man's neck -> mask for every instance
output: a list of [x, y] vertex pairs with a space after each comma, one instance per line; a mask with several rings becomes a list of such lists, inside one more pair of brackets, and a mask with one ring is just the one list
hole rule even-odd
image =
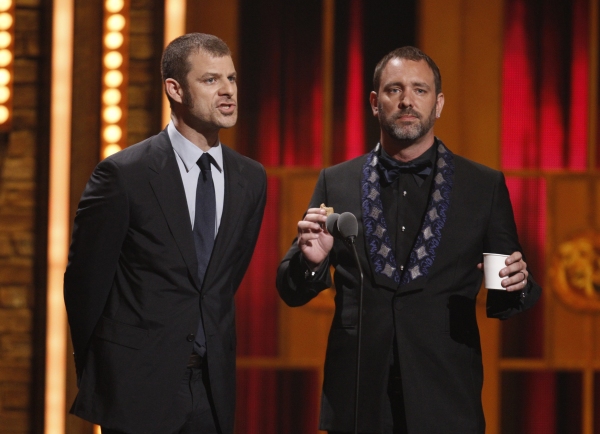
[[180, 118], [173, 116], [171, 118], [175, 127], [179, 133], [193, 144], [205, 152], [207, 152], [213, 147], [218, 146], [219, 142], [219, 130], [203, 131], [190, 125]]
[[382, 132], [380, 139], [383, 148], [387, 154], [396, 160], [403, 162], [411, 161], [417, 158], [426, 152], [434, 144], [435, 138], [432, 130], [424, 136], [416, 140], [397, 140]]

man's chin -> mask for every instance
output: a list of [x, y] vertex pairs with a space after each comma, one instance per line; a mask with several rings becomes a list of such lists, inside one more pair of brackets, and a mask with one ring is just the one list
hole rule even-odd
[[220, 127], [224, 129], [230, 128], [234, 126], [237, 122], [237, 114], [234, 115], [224, 116], [220, 119]]

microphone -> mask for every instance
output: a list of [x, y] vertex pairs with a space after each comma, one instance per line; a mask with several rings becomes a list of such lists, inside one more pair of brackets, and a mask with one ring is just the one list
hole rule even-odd
[[356, 218], [353, 213], [347, 212], [343, 212], [337, 220], [337, 227], [340, 234], [343, 238], [347, 240], [356, 238], [358, 234], [358, 223]]
[[336, 213], [331, 213], [331, 214], [327, 216], [326, 223], [325, 225], [328, 232], [335, 238], [341, 238], [341, 234], [340, 234], [338, 229], [337, 222], [340, 216], [340, 214]]

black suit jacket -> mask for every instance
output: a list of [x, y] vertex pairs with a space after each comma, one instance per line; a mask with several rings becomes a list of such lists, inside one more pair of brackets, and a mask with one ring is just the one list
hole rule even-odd
[[[387, 383], [394, 337], [397, 343], [402, 379], [408, 430], [412, 434], [484, 434], [485, 428], [481, 399], [483, 372], [475, 305], [483, 274], [477, 267], [483, 252], [510, 253], [520, 250], [511, 204], [502, 173], [454, 155], [453, 184], [435, 257], [428, 274], [401, 285], [375, 270], [365, 233], [361, 179], [367, 155], [321, 171], [309, 208], [325, 203], [339, 213], [350, 211], [357, 217], [359, 225], [356, 245], [365, 276], [364, 285], [359, 411], [359, 432], [380, 432], [383, 407], [387, 401]], [[328, 259], [335, 270], [335, 313], [328, 340], [321, 408], [321, 430], [353, 432], [359, 274], [351, 253], [342, 241], [336, 240]], [[306, 278], [300, 251], [295, 241], [279, 266], [277, 284], [282, 299], [290, 306], [303, 305], [332, 283], [328, 271], [315, 279]], [[488, 291], [487, 316], [507, 318], [533, 305], [540, 295], [541, 288], [530, 278], [525, 297], [521, 298], [519, 292]]]
[[235, 401], [235, 346], [234, 295], [248, 266], [260, 229], [266, 198], [266, 173], [261, 165], [223, 146], [223, 162], [225, 173], [225, 192], [223, 214], [204, 284], [200, 286], [197, 276], [197, 263], [190, 219], [182, 181], [173, 148], [165, 131], [108, 158], [96, 167], [83, 193], [76, 216], [64, 286], [65, 300], [75, 354], [79, 391], [71, 411], [78, 416], [106, 427], [134, 433], [153, 433], [169, 412], [192, 350], [195, 333], [202, 314], [207, 341], [207, 352], [210, 381], [219, 422], [224, 433], [232, 433]]

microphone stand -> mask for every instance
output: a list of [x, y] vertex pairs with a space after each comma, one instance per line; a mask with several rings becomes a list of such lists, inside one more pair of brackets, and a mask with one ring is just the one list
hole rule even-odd
[[355, 236], [350, 236], [345, 240], [348, 247], [350, 247], [353, 253], [357, 268], [358, 268], [360, 276], [359, 297], [357, 329], [357, 345], [355, 382], [355, 397], [354, 420], [354, 434], [358, 434], [358, 421], [359, 399], [360, 362], [361, 354], [362, 319], [363, 304], [364, 278], [363, 272], [358, 255], [355, 243]]

